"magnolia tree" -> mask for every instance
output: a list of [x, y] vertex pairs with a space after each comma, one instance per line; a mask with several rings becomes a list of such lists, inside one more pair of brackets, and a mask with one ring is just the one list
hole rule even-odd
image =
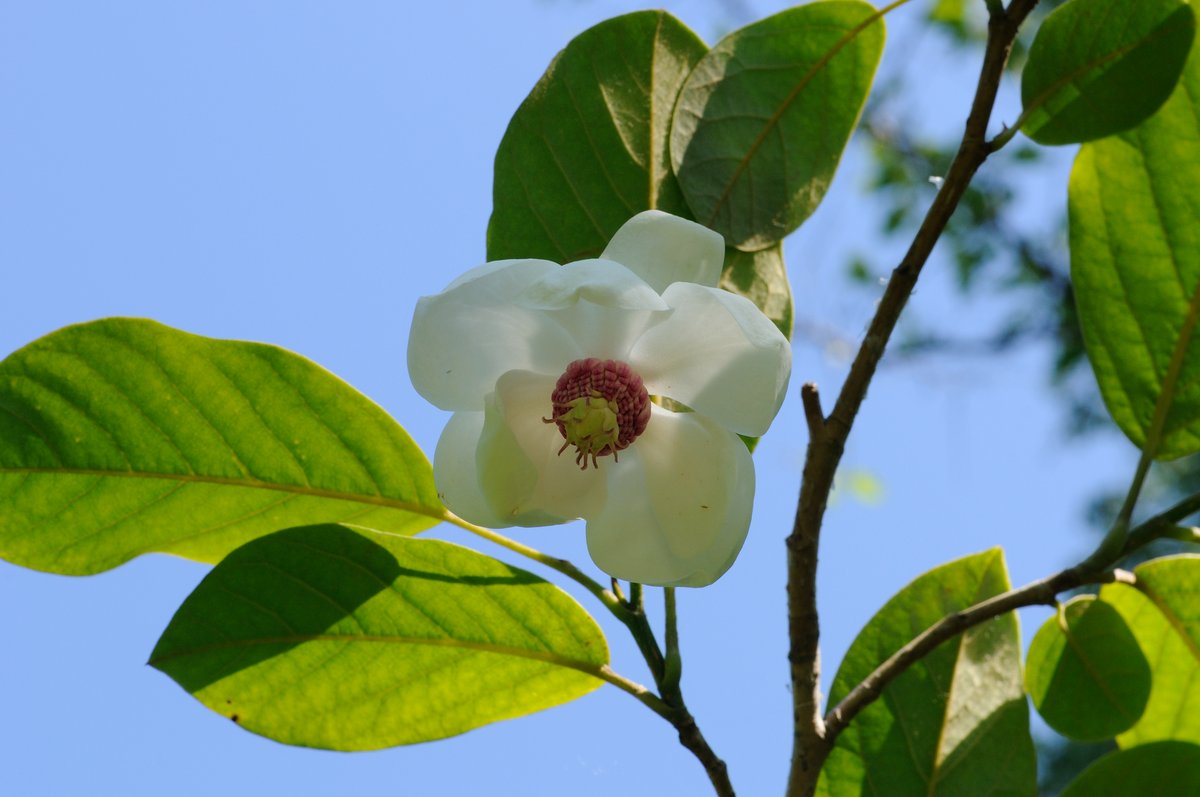
[[[416, 305], [407, 362], [415, 390], [450, 416], [430, 463], [397, 422], [353, 389], [298, 355], [267, 345], [202, 338], [146, 320], [108, 319], [65, 328], [31, 343], [0, 362], [0, 554], [20, 566], [66, 574], [97, 574], [146, 552], [167, 552], [215, 564], [163, 632], [150, 661], [206, 706], [252, 732], [289, 744], [350, 751], [426, 742], [570, 701], [604, 685], [621, 690], [672, 725], [721, 795], [734, 795], [734, 781], [681, 692], [675, 589], [707, 587], [733, 565], [749, 529], [756, 477], [752, 453], [790, 391], [792, 307], [781, 244], [820, 204], [868, 96], [884, 44], [884, 17], [906, 0], [878, 9], [861, 0], [825, 0], [796, 7], [732, 32], [711, 48], [671, 15], [645, 11], [607, 20], [570, 41], [515, 113], [496, 155], [488, 259]], [[840, 390], [822, 397], [812, 382], [798, 388], [810, 436], [793, 527], [786, 538], [793, 746], [787, 795], [1034, 795], [1037, 776], [1028, 704], [1066, 737], [1117, 743], [1066, 790], [1069, 795], [1200, 794], [1200, 557], [1181, 555], [1118, 566], [1160, 537], [1196, 541], [1200, 493], [1170, 507], [1138, 501], [1151, 463], [1200, 452], [1200, 56], [1192, 55], [1195, 17], [1187, 0], [1070, 0], [1041, 21], [1021, 75], [1022, 115], [992, 136], [991, 111], [1011, 47], [1037, 0], [986, 0], [990, 22], [976, 89], [958, 150], [907, 252], [893, 271]], [[918, 575], [863, 628], [821, 696], [815, 583], [822, 521], [839, 461], [880, 359], [923, 266], [979, 167], [1019, 133], [1042, 145], [1082, 144], [1068, 186], [1072, 278], [1088, 355], [1110, 416], [1142, 453], [1124, 501], [1100, 545], [1076, 565], [1013, 589], [998, 550], [967, 557]], [[523, 544], [521, 528], [585, 520], [591, 565], [577, 565]], [[533, 562], [540, 576], [452, 543], [416, 536], [439, 523], [450, 523]], [[653, 679], [643, 685], [611, 665], [604, 629], [632, 636]], [[1022, 658], [1014, 610], [1037, 603], [1058, 606]], [[661, 634], [646, 620], [645, 603], [660, 588], [666, 614]], [[595, 599], [582, 606], [554, 583], [572, 580]]]

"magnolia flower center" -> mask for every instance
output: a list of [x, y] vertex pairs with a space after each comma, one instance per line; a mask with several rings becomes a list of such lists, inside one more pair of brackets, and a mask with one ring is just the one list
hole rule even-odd
[[590, 460], [591, 465], [598, 468], [597, 457], [612, 454], [615, 462], [619, 450], [626, 448], [645, 430], [651, 414], [649, 397], [641, 377], [624, 362], [589, 358], [571, 362], [557, 381], [551, 396], [553, 416], [542, 421], [556, 424], [565, 441], [559, 452], [560, 456], [570, 445], [576, 448], [575, 462], [585, 470]]

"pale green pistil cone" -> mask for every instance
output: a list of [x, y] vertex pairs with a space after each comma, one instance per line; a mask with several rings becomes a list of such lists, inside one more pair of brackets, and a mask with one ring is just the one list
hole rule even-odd
[[609, 448], [616, 458], [616, 446], [620, 433], [617, 404], [597, 393], [591, 396], [580, 397], [568, 403], [563, 412], [550, 421], [559, 423], [566, 441], [560, 450], [560, 454], [569, 446], [574, 445], [577, 451], [576, 462], [585, 470], [590, 456], [593, 467], [598, 467], [597, 456]]
[[571, 362], [557, 382], [551, 396], [552, 418], [542, 418], [545, 423], [555, 423], [565, 442], [559, 450], [560, 456], [570, 445], [576, 448], [576, 464], [586, 471], [589, 464], [598, 469], [598, 457], [612, 455], [617, 462], [617, 452], [633, 443], [645, 429], [651, 416], [649, 398], [641, 377], [627, 364], [619, 361], [588, 358]]

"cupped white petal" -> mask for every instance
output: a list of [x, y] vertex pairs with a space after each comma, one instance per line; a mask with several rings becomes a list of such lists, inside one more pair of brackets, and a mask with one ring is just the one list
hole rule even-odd
[[625, 360], [630, 348], [648, 327], [666, 317], [671, 309], [659, 294], [631, 271], [619, 263], [594, 259], [573, 262], [543, 276], [528, 286], [516, 299], [522, 308], [541, 311], [559, 325], [561, 332], [589, 357]]
[[638, 214], [625, 223], [612, 238], [600, 257], [623, 264], [661, 294], [673, 282], [689, 282], [716, 287], [723, 265], [725, 247], [722, 235], [695, 222], [655, 210], [649, 210]]
[[434, 477], [439, 496], [447, 507], [458, 516], [476, 524], [496, 528], [511, 524], [492, 511], [482, 492], [479, 483], [476, 453], [484, 423], [484, 412], [456, 412], [445, 427], [436, 446], [434, 458]]
[[525, 371], [512, 371], [501, 376], [485, 403], [484, 419], [476, 457], [480, 490], [491, 511], [504, 519], [504, 525], [536, 526], [560, 523], [597, 512], [604, 502], [607, 487], [602, 472], [609, 458], [602, 458], [599, 469], [581, 469], [576, 463], [573, 448], [561, 452], [564, 440], [555, 424], [543, 421], [552, 415], [551, 395], [556, 378]]
[[408, 345], [409, 375], [417, 391], [434, 405], [444, 409], [483, 411], [483, 397], [492, 390], [501, 374], [509, 370], [520, 369], [559, 374], [566, 363], [586, 355], [569, 335], [563, 335], [557, 322], [545, 314], [519, 306], [519, 297], [539, 280], [562, 269], [555, 263], [538, 260], [512, 260], [487, 263], [458, 278], [442, 293], [421, 298], [416, 307]]
[[641, 375], [650, 394], [670, 397], [715, 420], [727, 429], [749, 436], [760, 436], [767, 430], [784, 400], [791, 369], [791, 351], [788, 342], [772, 322], [748, 299], [722, 290], [688, 283], [674, 283], [662, 295], [674, 310], [667, 319], [649, 328], [631, 348], [628, 363]]
[[609, 497], [599, 513], [587, 516], [587, 539], [590, 554], [597, 565], [612, 576], [644, 584], [668, 586], [704, 586], [716, 580], [729, 568], [740, 550], [749, 528], [755, 485], [753, 463], [744, 442], [717, 423], [697, 413], [674, 413], [655, 406], [645, 432], [607, 472]]
[[609, 260], [589, 259], [576, 261], [544, 273], [518, 293], [517, 299], [522, 306], [546, 310], [570, 308], [582, 300], [601, 306], [631, 310], [666, 310], [667, 306], [659, 294], [643, 280], [626, 266]]

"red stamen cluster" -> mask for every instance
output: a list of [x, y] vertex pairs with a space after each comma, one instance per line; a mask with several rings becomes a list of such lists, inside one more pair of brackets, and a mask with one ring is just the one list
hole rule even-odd
[[565, 440], [567, 436], [564, 426], [558, 419], [570, 409], [570, 403], [582, 397], [602, 399], [615, 404], [619, 431], [617, 442], [596, 452], [597, 457], [612, 454], [627, 447], [644, 432], [651, 415], [649, 396], [641, 378], [628, 364], [619, 361], [588, 358], [571, 362], [558, 380], [552, 394], [553, 420]]

